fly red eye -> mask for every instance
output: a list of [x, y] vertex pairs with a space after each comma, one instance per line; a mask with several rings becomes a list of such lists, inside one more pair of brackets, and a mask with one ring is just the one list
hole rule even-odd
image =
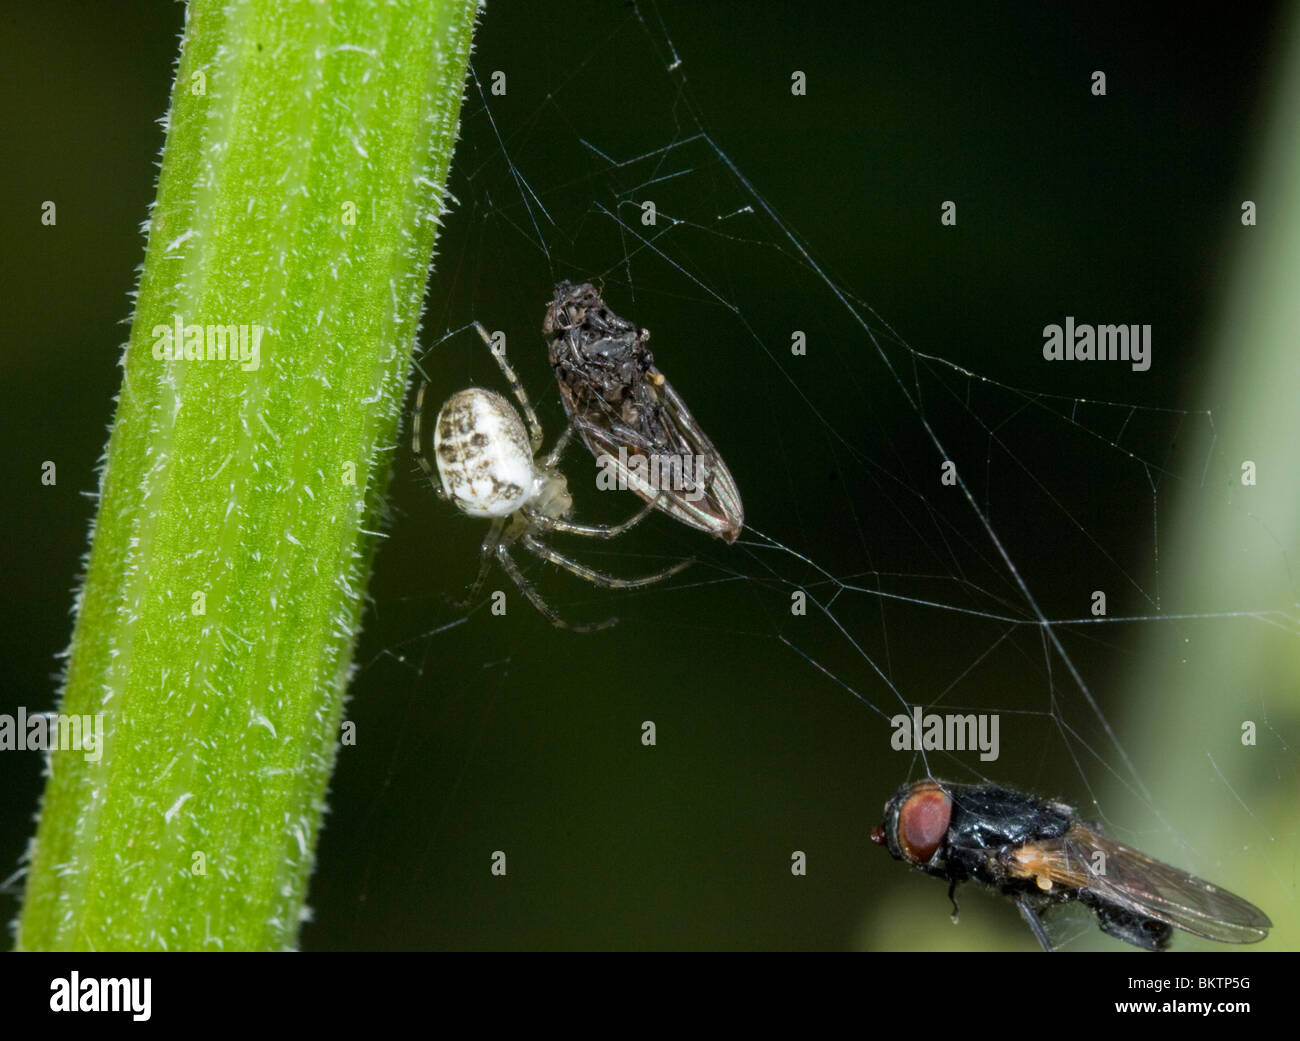
[[915, 864], [922, 864], [929, 861], [944, 839], [950, 822], [952, 807], [951, 798], [940, 786], [930, 784], [917, 787], [906, 799], [899, 808], [897, 829], [899, 847], [908, 860]]

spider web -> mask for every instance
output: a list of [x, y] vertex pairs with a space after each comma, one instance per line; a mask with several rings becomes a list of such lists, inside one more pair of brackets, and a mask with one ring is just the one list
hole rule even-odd
[[[422, 344], [434, 401], [472, 383], [508, 392], [469, 322], [500, 330], [552, 444], [564, 421], [539, 328], [555, 281], [597, 281], [614, 311], [650, 329], [655, 357], [728, 463], [745, 498], [746, 530], [731, 548], [658, 515], [611, 543], [553, 539], [593, 568], [632, 577], [694, 555], [696, 564], [671, 582], [626, 592], [602, 592], [519, 551], [515, 558], [560, 615], [578, 622], [620, 616], [612, 631], [581, 636], [551, 629], [497, 569], [485, 589], [506, 592], [507, 615], [449, 605], [474, 576], [483, 528], [440, 501], [403, 451], [351, 708], [359, 743], [342, 756], [313, 892], [306, 946], [1032, 948], [1012, 904], [962, 891], [960, 929], [952, 929], [942, 884], [911, 873], [867, 840], [885, 799], [907, 779], [987, 780], [1072, 804], [1119, 839], [1249, 897], [1279, 921], [1295, 911], [1286, 865], [1258, 867], [1295, 842], [1294, 822], [1273, 819], [1275, 792], [1295, 789], [1296, 707], [1289, 683], [1248, 684], [1193, 702], [1196, 675], [1225, 669], [1221, 647], [1237, 645], [1241, 677], [1271, 648], [1296, 653], [1294, 534], [1256, 507], [1240, 480], [1240, 462], [1279, 448], [1241, 443], [1216, 394], [1201, 295], [1213, 293], [1225, 226], [1206, 229], [1198, 206], [1235, 176], [1243, 142], [1198, 157], [1223, 177], [1207, 187], [1183, 150], [1207, 147], [1218, 112], [1194, 141], [1149, 130], [1136, 166], [1165, 178], [1127, 198], [1105, 186], [1127, 120], [1151, 119], [1158, 105], [1200, 105], [1178, 55], [1152, 111], [1087, 96], [1088, 70], [1136, 62], [1108, 33], [1029, 24], [1009, 49], [1068, 44], [1074, 67], [992, 75], [919, 15], [885, 28], [847, 9], [795, 27], [760, 9], [730, 38], [727, 20], [685, 6], [643, 3], [487, 14], [478, 42]], [[1042, 328], [1069, 315], [1081, 322], [1152, 324], [1152, 367], [1043, 361]], [[914, 710], [999, 717], [999, 752], [894, 750], [890, 718]], [[595, 465], [576, 439], [563, 458], [579, 521], [617, 522], [636, 510], [630, 497], [595, 492]], [[1222, 547], [1236, 582], [1196, 584], [1176, 517], [1191, 513]], [[1084, 914], [1058, 913], [1048, 920], [1058, 944], [1114, 948]], [[712, 47], [752, 46], [748, 69], [714, 63]], [[1184, 192], [1184, 212], [1160, 214], [1155, 199]], [[957, 201], [958, 226], [940, 226], [939, 205]], [[790, 93], [794, 69], [808, 74], [808, 96]], [[1241, 746], [1244, 720], [1259, 727], [1258, 746]], [[507, 877], [490, 874], [493, 851], [506, 853]], [[807, 877], [790, 873], [795, 850], [808, 855]]]

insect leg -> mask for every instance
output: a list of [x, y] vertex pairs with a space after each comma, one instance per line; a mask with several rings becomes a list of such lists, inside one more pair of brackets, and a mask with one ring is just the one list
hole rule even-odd
[[1039, 913], [1032, 907], [1027, 899], [1022, 898], [1017, 900], [1017, 906], [1022, 916], [1045, 952], [1051, 952], [1055, 951]]

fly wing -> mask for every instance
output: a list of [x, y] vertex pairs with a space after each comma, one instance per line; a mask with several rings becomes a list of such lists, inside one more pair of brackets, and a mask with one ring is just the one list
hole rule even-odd
[[1238, 896], [1076, 823], [1063, 837], [1025, 846], [1033, 851], [1033, 866], [1026, 865], [1028, 872], [1066, 886], [1088, 890], [1132, 912], [1161, 921], [1195, 935], [1226, 943], [1251, 943], [1264, 939], [1273, 923], [1259, 908]]

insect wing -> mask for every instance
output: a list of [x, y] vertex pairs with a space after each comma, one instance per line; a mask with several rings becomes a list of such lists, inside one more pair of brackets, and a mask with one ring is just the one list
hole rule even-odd
[[611, 460], [617, 479], [642, 498], [681, 522], [733, 543], [743, 528], [743, 508], [734, 479], [676, 391], [654, 364], [646, 343], [650, 334], [612, 312], [593, 285], [558, 282], [542, 327], [566, 412], [594, 457]]
[[743, 507], [736, 483], [721, 457], [669, 382], [665, 379], [659, 390], [663, 393], [665, 425], [670, 428], [670, 440], [681, 446], [695, 459], [698, 468], [704, 468], [703, 483], [707, 494], [693, 506], [707, 506], [710, 514], [718, 525], [707, 528], [731, 543], [743, 528]]
[[[617, 478], [640, 497], [681, 522], [733, 543], [743, 527], [743, 507], [734, 478], [667, 379], [652, 391], [660, 400], [667, 444], [660, 446], [647, 446], [643, 438], [617, 427], [582, 422], [578, 427], [584, 442], [595, 457], [607, 459]], [[647, 452], [665, 464], [675, 459], [681, 464], [672, 481], [662, 472], [658, 481], [649, 480]], [[630, 463], [639, 457], [645, 468]]]
[[[1195, 935], [1226, 943], [1250, 943], [1264, 939], [1272, 925], [1270, 919], [1250, 902], [1190, 874], [1115, 841], [1076, 823], [1064, 837], [1026, 845], [1019, 858], [1023, 863], [1032, 850], [1033, 869], [1052, 882], [1077, 889], [1087, 889], [1132, 912], [1161, 921]], [[1099, 852], [1105, 857], [1098, 863], [1102, 870], [1093, 869]]]

